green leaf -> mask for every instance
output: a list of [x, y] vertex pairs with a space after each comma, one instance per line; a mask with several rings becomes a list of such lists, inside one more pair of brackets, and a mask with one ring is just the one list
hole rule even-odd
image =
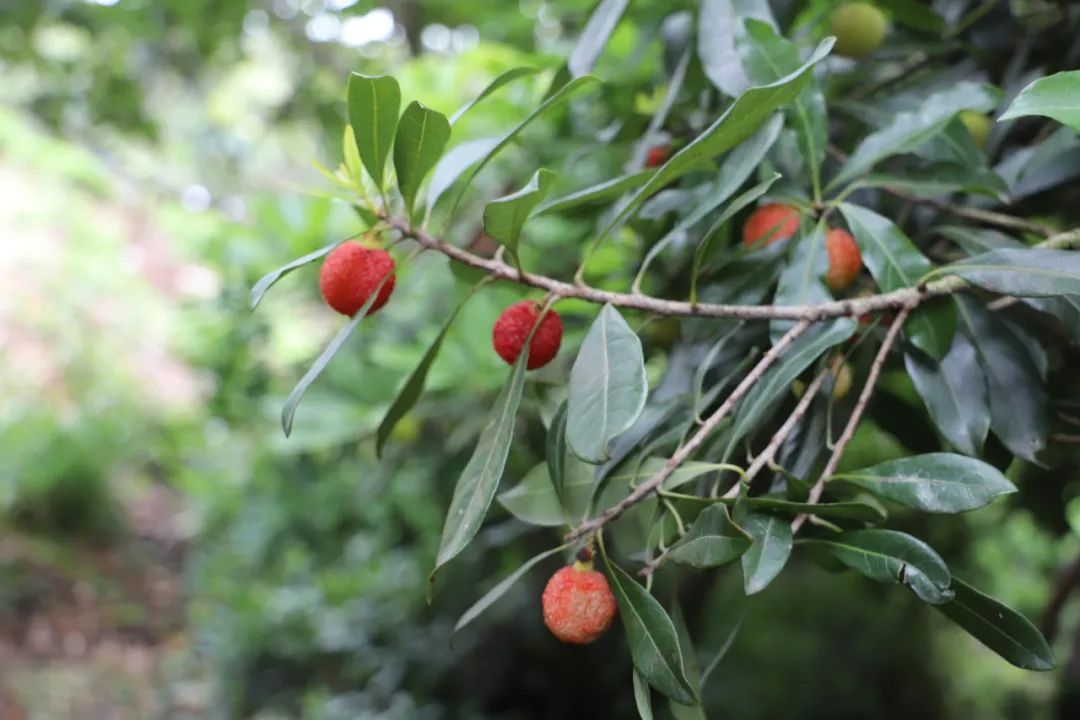
[[[832, 296], [823, 279], [829, 268], [829, 260], [826, 245], [824, 228], [819, 223], [809, 235], [793, 237], [787, 242], [790, 246], [788, 262], [780, 276], [773, 302], [774, 305], [788, 305], [817, 304], [832, 300]], [[769, 323], [770, 340], [775, 344], [796, 322], [791, 320], [774, 320]]]
[[976, 455], [980, 453], [990, 425], [990, 417], [986, 377], [978, 360], [975, 349], [961, 333], [954, 337], [952, 347], [943, 359], [938, 361], [910, 352], [905, 353], [905, 366], [915, 388], [942, 435], [960, 451], [968, 455]]
[[834, 42], [833, 38], [826, 38], [816, 48], [808, 60], [795, 71], [774, 83], [751, 88], [738, 97], [714, 123], [664, 164], [650, 179], [622, 208], [598, 236], [598, 241], [603, 238], [641, 205], [643, 201], [661, 188], [693, 171], [710, 169], [715, 158], [750, 137], [776, 110], [794, 99], [810, 79], [812, 67], [827, 55]]
[[698, 20], [698, 36], [697, 49], [702, 68], [710, 81], [725, 94], [733, 97], [749, 88], [750, 81], [740, 62], [736, 47], [736, 34], [743, 31], [741, 19], [754, 18], [775, 25], [771, 10], [766, 0], [703, 0]]
[[377, 186], [383, 188], [385, 181], [385, 168], [397, 126], [401, 98], [399, 85], [396, 79], [388, 76], [370, 77], [355, 73], [351, 73], [348, 84], [348, 114], [361, 160]]
[[547, 194], [556, 177], [556, 172], [540, 168], [525, 187], [518, 191], [492, 201], [484, 208], [483, 217], [485, 232], [506, 247], [516, 260], [518, 254], [518, 246], [523, 226], [533, 209]]
[[463, 172], [464, 182], [457, 194], [452, 206], [451, 215], [456, 208], [469, 184], [482, 169], [525, 128], [536, 119], [550, 110], [561, 105], [567, 101], [578, 91], [599, 82], [596, 77], [585, 75], [571, 80], [548, 98], [543, 101], [532, 113], [501, 137], [489, 151], [482, 155], [477, 163]]
[[647, 180], [656, 170], [650, 169], [626, 174], [592, 186], [578, 190], [563, 196], [547, 201], [535, 210], [534, 214], [559, 213], [585, 205], [616, 197], [626, 191], [639, 186]]
[[[842, 202], [840, 208], [860, 249], [863, 260], [882, 292], [914, 287], [932, 267], [930, 262], [898, 227], [886, 218], [866, 208]], [[922, 306], [912, 314], [905, 325], [905, 331], [913, 344], [935, 359], [943, 358], [951, 346], [956, 323], [955, 312], [947, 302]]]
[[932, 453], [893, 460], [864, 469], [838, 473], [832, 478], [857, 485], [881, 497], [918, 510], [935, 513], [957, 513], [983, 507], [999, 496], [1015, 492], [1016, 488], [994, 467], [979, 460], [949, 453]]
[[346, 125], [343, 134], [343, 159], [351, 181], [357, 185], [362, 183], [364, 170], [359, 154], [354, 133], [351, 125]]
[[565, 480], [563, 490], [566, 497], [566, 504], [564, 505], [555, 489], [547, 465], [542, 462], [532, 468], [521, 482], [498, 495], [498, 502], [520, 520], [534, 525], [554, 527], [566, 524], [571, 519], [570, 510], [583, 511], [587, 503], [593, 487], [592, 473], [571, 470], [570, 476]]
[[923, 541], [901, 532], [879, 529], [846, 531], [823, 539], [804, 539], [799, 543], [823, 549], [846, 566], [878, 582], [908, 585], [921, 600], [932, 604], [941, 604], [953, 598], [950, 589], [951, 577], [945, 564], [937, 553]]
[[635, 668], [633, 671], [633, 686], [635, 702], [638, 712], [640, 720], [654, 720], [651, 705], [650, 690], [647, 682], [642, 676], [640, 672]]
[[293, 271], [325, 256], [344, 241], [339, 241], [328, 245], [294, 260], [266, 274], [255, 283], [250, 292], [249, 303], [252, 310], [256, 309], [265, 294], [279, 279]]
[[974, 346], [986, 377], [990, 410], [990, 427], [1008, 449], [1017, 456], [1036, 462], [1036, 454], [1045, 447], [1048, 429], [1049, 400], [1037, 367], [1031, 355], [1017, 336], [972, 298], [957, 297], [956, 301], [962, 325], [969, 340]]
[[641, 341], [614, 307], [605, 304], [586, 336], [570, 373], [567, 419], [567, 435], [570, 446], [575, 455], [589, 462], [602, 463], [608, 458], [607, 448], [611, 439], [628, 429], [640, 415], [644, 406], [648, 389]]
[[668, 550], [668, 559], [674, 562], [700, 568], [714, 567], [733, 561], [747, 551], [751, 544], [751, 539], [748, 534], [732, 522], [727, 509], [722, 503], [705, 507], [683, 537]]
[[503, 72], [488, 84], [478, 96], [461, 107], [452, 115], [449, 121], [450, 125], [454, 125], [466, 113], [487, 97], [505, 85], [517, 79], [539, 73], [541, 68], [533, 67], [517, 67]]
[[683, 704], [692, 705], [698, 702], [686, 677], [676, 631], [672, 621], [657, 600], [615, 563], [608, 562], [608, 573], [627, 637], [634, 666], [651, 686], [668, 697]]
[[493, 150], [497, 145], [500, 139], [491, 137], [464, 142], [454, 147], [439, 161], [435, 168], [428, 186], [426, 205], [429, 211], [433, 209], [440, 198], [465, 172]]
[[787, 520], [763, 513], [753, 512], [745, 502], [739, 500], [734, 507], [734, 518], [736, 523], [752, 537], [752, 546], [741, 556], [741, 561], [744, 579], [744, 590], [747, 595], [755, 594], [765, 589], [775, 578], [783, 568], [791, 554], [793, 539], [791, 527]]
[[1056, 668], [1052, 649], [1037, 628], [1025, 616], [974, 588], [958, 578], [952, 577], [952, 588], [955, 594], [951, 602], [935, 606], [939, 611], [1012, 665], [1029, 670], [1046, 671]]
[[569, 450], [566, 440], [566, 425], [567, 403], [565, 399], [558, 407], [549, 427], [545, 447], [550, 483], [560, 505], [564, 510], [568, 510], [568, 506], [565, 488], [567, 477], [567, 466]]
[[577, 43], [567, 58], [567, 67], [572, 78], [581, 76], [591, 71], [616, 27], [630, 0], [602, 0], [591, 15]]
[[481, 615], [498, 600], [519, 580], [530, 570], [544, 560], [565, 550], [565, 545], [542, 552], [528, 560], [510, 575], [502, 580], [493, 587], [468, 609], [464, 612], [455, 625], [451, 633], [451, 639], [461, 630]]
[[384, 416], [378, 428], [376, 436], [376, 455], [380, 458], [386, 441], [390, 436], [398, 422], [411, 410], [422, 394], [428, 373], [439, 353], [446, 335], [462, 308], [485, 281], [481, 281], [473, 286], [447, 317], [435, 339], [425, 352], [419, 363], [399, 391]]
[[1080, 252], [1054, 249], [1032, 248], [1028, 249], [998, 249], [959, 261], [945, 267], [943, 271], [958, 275], [971, 283], [993, 292], [1024, 297], [1052, 297], [1065, 294], [1080, 294]]
[[[659, 457], [649, 457], [639, 464], [635, 463], [626, 463], [629, 467], [625, 469], [621, 465], [619, 470], [610, 474], [608, 478], [608, 483], [617, 483], [627, 485], [635, 485], [646, 480], [658, 472], [667, 463], [667, 458]], [[666, 490], [673, 490], [694, 480], [707, 473], [724, 469], [723, 464], [695, 461], [687, 461], [678, 467], [665, 481], [662, 487]]]
[[945, 20], [933, 9], [919, 0], [879, 0], [881, 6], [887, 9], [892, 19], [901, 24], [916, 30], [920, 30], [930, 33], [940, 33], [945, 27]]
[[999, 93], [988, 86], [972, 82], [960, 82], [925, 97], [919, 106], [911, 112], [897, 113], [887, 126], [865, 137], [845, 163], [840, 172], [830, 183], [831, 188], [847, 182], [862, 174], [882, 160], [893, 155], [909, 153], [944, 130], [955, 115], [964, 110], [989, 111], [997, 104]]
[[1035, 115], [1049, 117], [1080, 132], [1080, 70], [1073, 70], [1054, 74], [1034, 81], [1022, 90], [998, 121], [1002, 121], [1018, 117]]
[[479, 438], [476, 448], [457, 482], [444, 527], [436, 563], [432, 575], [464, 549], [477, 533], [494, 496], [506, 463], [514, 428], [516, 414], [521, 398], [528, 352], [526, 346], [520, 354], [503, 389], [500, 393]]
[[414, 101], [408, 105], [400, 119], [393, 149], [394, 164], [399, 188], [403, 198], [407, 215], [411, 218], [417, 193], [424, 178], [440, 159], [450, 136], [450, 125], [445, 116]]
[[811, 504], [766, 496], [748, 497], [743, 501], [752, 509], [777, 512], [793, 515], [802, 513], [811, 514], [824, 519], [851, 520], [874, 523], [884, 521], [887, 516], [879, 507], [862, 502], [827, 502]]
[[350, 335], [366, 316], [368, 311], [378, 297], [383, 286], [392, 275], [387, 275], [373, 291], [365, 303], [349, 321], [338, 332], [309, 368], [287, 397], [283, 407], [281, 417], [283, 430], [286, 437], [290, 435], [293, 423], [294, 414], [303, 396], [310, 385], [316, 380], [343, 345]]
[[1002, 179], [994, 172], [985, 168], [964, 166], [940, 161], [921, 168], [905, 170], [903, 174], [873, 173], [862, 178], [858, 184], [862, 187], [882, 187], [909, 191], [922, 197], [933, 197], [959, 192], [969, 192], [981, 194], [998, 199], [1004, 198], [1007, 193], [1007, 187]]

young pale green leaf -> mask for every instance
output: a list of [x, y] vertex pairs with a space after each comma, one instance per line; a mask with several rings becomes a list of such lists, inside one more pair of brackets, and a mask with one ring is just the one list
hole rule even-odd
[[581, 76], [591, 71], [626, 9], [629, 0], [601, 0], [590, 17], [577, 43], [569, 55], [566, 64], [571, 77]]
[[549, 469], [545, 463], [540, 463], [532, 468], [520, 483], [498, 495], [498, 502], [518, 519], [533, 525], [554, 527], [568, 523], [572, 516], [570, 511], [579, 512], [583, 511], [592, 492], [593, 480], [591, 472], [580, 472], [578, 468], [572, 468], [562, 487], [566, 500], [564, 505], [554, 487]]
[[913, 112], [898, 113], [887, 126], [865, 137], [829, 185], [834, 187], [847, 182], [862, 174], [886, 157], [910, 152], [944, 130], [953, 117], [963, 110], [990, 111], [998, 101], [999, 93], [991, 87], [972, 82], [960, 82], [924, 98], [920, 105]]
[[462, 614], [451, 632], [451, 639], [461, 630], [481, 615], [498, 600], [519, 580], [530, 570], [544, 560], [565, 550], [565, 545], [542, 552], [531, 558], [523, 564], [510, 575], [499, 582], [486, 593], [481, 598]]
[[1080, 69], [1058, 73], [1036, 80], [1022, 90], [998, 121], [1002, 121], [1018, 117], [1035, 115], [1049, 117], [1080, 132]]
[[635, 668], [633, 671], [633, 686], [635, 701], [640, 720], [654, 720], [651, 704], [650, 689], [648, 683], [642, 676], [640, 672]]
[[834, 42], [833, 38], [825, 38], [800, 68], [773, 83], [750, 88], [738, 97], [717, 120], [694, 140], [670, 158], [622, 208], [598, 236], [602, 240], [613, 228], [619, 225], [656, 191], [691, 172], [709, 168], [716, 157], [743, 142], [762, 126], [775, 110], [792, 101], [810, 80], [812, 68], [828, 54]]
[[935, 513], [957, 513], [983, 507], [998, 497], [1016, 491], [1016, 487], [991, 465], [976, 459], [948, 453], [931, 453], [888, 461], [868, 468], [838, 473], [832, 477], [866, 489], [881, 497], [918, 510]]
[[905, 352], [905, 366], [916, 390], [926, 406], [929, 414], [944, 437], [962, 453], [975, 456], [980, 453], [990, 425], [989, 401], [987, 395], [987, 381], [973, 346], [961, 333], [954, 336], [952, 347], [943, 359], [938, 361], [913, 352]]
[[668, 550], [668, 557], [671, 561], [699, 568], [714, 567], [733, 561], [747, 551], [751, 544], [751, 539], [748, 534], [732, 522], [727, 509], [722, 503], [705, 507], [683, 537]]
[[596, 84], [600, 81], [592, 76], [586, 75], [572, 79], [547, 98], [528, 116], [509, 131], [499, 138], [492, 148], [480, 157], [478, 162], [463, 172], [464, 181], [456, 196], [452, 205], [451, 216], [459, 203], [465, 191], [472, 180], [489, 162], [534, 120], [569, 100], [578, 91]]
[[279, 279], [297, 269], [313, 262], [327, 255], [343, 241], [339, 241], [328, 245], [294, 260], [266, 274], [255, 283], [250, 292], [249, 303], [252, 310], [257, 308], [265, 294]]
[[369, 77], [356, 73], [351, 73], [348, 84], [348, 113], [361, 161], [378, 187], [384, 187], [386, 161], [389, 155], [397, 126], [401, 97], [398, 81], [390, 76]]
[[454, 125], [465, 114], [490, 95], [505, 85], [519, 78], [535, 75], [540, 72], [540, 68], [527, 66], [513, 68], [502, 73], [489, 83], [477, 97], [468, 102], [456, 111], [449, 120], [449, 124]]
[[393, 150], [394, 165], [399, 188], [405, 204], [406, 213], [411, 216], [420, 185], [424, 178], [440, 159], [450, 136], [450, 125], [445, 116], [415, 101], [408, 105], [399, 122]]
[[736, 502], [734, 510], [734, 521], [751, 536], [752, 542], [751, 547], [740, 557], [744, 579], [744, 590], [747, 595], [755, 594], [765, 589], [775, 578], [783, 568], [791, 554], [793, 539], [792, 531], [788, 521], [769, 514], [754, 512], [744, 501]]
[[353, 184], [358, 185], [362, 184], [364, 171], [363, 166], [358, 150], [355, 137], [352, 126], [347, 124], [344, 129], [343, 134], [343, 158], [345, 166], [348, 172], [349, 178]]
[[490, 137], [468, 141], [457, 145], [441, 158], [435, 168], [427, 190], [426, 206], [430, 212], [446, 191], [470, 168], [491, 152], [498, 144], [499, 138]]
[[1039, 248], [1024, 249], [997, 249], [956, 262], [942, 269], [947, 272], [958, 275], [973, 284], [994, 292], [1023, 297], [1051, 297], [1067, 294], [1080, 294], [1080, 252]]
[[753, 18], [771, 25], [776, 25], [767, 0], [703, 0], [698, 19], [698, 36], [697, 49], [702, 68], [710, 81], [725, 94], [733, 97], [745, 91], [750, 85], [750, 80], [740, 61], [736, 46], [736, 36], [743, 31], [742, 19]]
[[568, 194], [548, 201], [542, 204], [535, 210], [534, 214], [559, 213], [585, 205], [613, 198], [644, 183], [656, 170], [650, 169], [626, 174], [612, 179]]
[[[864, 263], [883, 292], [914, 287], [931, 268], [931, 263], [896, 225], [886, 218], [866, 208], [842, 202], [840, 208], [859, 247]], [[951, 346], [956, 323], [955, 312], [948, 303], [938, 303], [924, 306], [915, 311], [905, 325], [905, 331], [914, 345], [935, 359], [943, 358]]]
[[641, 341], [619, 313], [611, 305], [605, 305], [591, 327], [581, 347], [570, 374], [567, 416], [567, 438], [573, 453], [587, 462], [600, 463], [608, 459], [608, 442], [631, 426], [642, 412], [648, 390]]
[[950, 602], [935, 606], [939, 611], [991, 650], [1013, 665], [1027, 670], [1046, 671], [1055, 669], [1053, 653], [1046, 640], [1033, 623], [1017, 611], [984, 594], [958, 578], [952, 577], [954, 597]]
[[957, 192], [968, 192], [981, 194], [998, 199], [1006, 197], [1007, 188], [1003, 180], [994, 172], [986, 168], [963, 166], [946, 162], [941, 162], [895, 174], [883, 173], [872, 173], [862, 178], [858, 184], [862, 187], [882, 187], [903, 190], [925, 197], [941, 196]]
[[476, 448], [457, 482], [444, 527], [433, 574], [462, 551], [476, 535], [493, 499], [506, 462], [514, 429], [516, 413], [521, 399], [528, 351], [526, 346], [522, 351], [497, 399], [479, 438]]
[[422, 394], [428, 373], [439, 353], [446, 335], [462, 308], [485, 281], [481, 280], [478, 284], [474, 285], [447, 317], [435, 339], [425, 352], [419, 363], [401, 388], [385, 414], [378, 428], [376, 436], [376, 455], [380, 458], [386, 441], [390, 436], [398, 422], [410, 411]]
[[775, 512], [791, 515], [803, 513], [811, 514], [821, 518], [833, 520], [852, 520], [873, 523], [883, 522], [887, 516], [881, 508], [862, 502], [829, 502], [813, 504], [788, 500], [781, 498], [766, 496], [748, 497], [743, 501], [752, 509]]
[[[774, 305], [789, 305], [816, 304], [832, 300], [832, 296], [823, 279], [829, 268], [829, 260], [826, 244], [824, 228], [819, 223], [810, 234], [788, 240], [790, 246], [787, 265], [780, 276], [774, 299]], [[774, 344], [795, 324], [793, 320], [772, 320], [769, 325], [770, 338]]]
[[692, 705], [698, 703], [693, 690], [686, 677], [676, 630], [670, 618], [656, 599], [621, 568], [608, 562], [608, 575], [626, 633], [634, 666], [651, 686], [668, 697], [683, 704]]
[[960, 320], [968, 339], [973, 345], [986, 377], [990, 411], [990, 427], [1006, 447], [1017, 456], [1036, 462], [1036, 455], [1046, 444], [1048, 429], [1049, 398], [1034, 360], [1018, 337], [996, 317], [971, 298], [956, 297]]
[[879, 529], [846, 531], [826, 538], [801, 540], [800, 543], [824, 549], [833, 557], [848, 567], [878, 582], [903, 584], [909, 586], [921, 600], [932, 604], [939, 604], [950, 601], [954, 595], [950, 589], [951, 577], [945, 563], [935, 551], [923, 541], [901, 532]]
[[318, 378], [358, 325], [362, 322], [370, 308], [378, 297], [379, 293], [384, 285], [392, 275], [385, 277], [373, 291], [366, 302], [355, 314], [338, 332], [316, 359], [287, 397], [283, 407], [281, 416], [283, 430], [286, 437], [290, 435], [293, 423], [294, 414], [303, 396], [310, 385]]
[[484, 208], [483, 221], [486, 233], [508, 249], [513, 257], [517, 258], [520, 235], [525, 222], [536, 205], [545, 198], [557, 174], [547, 169], [539, 169], [527, 185], [520, 190], [492, 201]]

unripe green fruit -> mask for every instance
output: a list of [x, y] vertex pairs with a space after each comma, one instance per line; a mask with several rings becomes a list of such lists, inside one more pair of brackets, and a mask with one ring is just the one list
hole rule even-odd
[[976, 144], [980, 148], [985, 148], [987, 143], [991, 127], [991, 121], [986, 115], [972, 110], [966, 110], [959, 113], [959, 119], [966, 127], [972, 136]]
[[880, 47], [888, 30], [888, 23], [885, 16], [877, 7], [865, 2], [855, 2], [839, 6], [832, 14], [830, 22], [832, 34], [836, 36], [835, 52], [840, 55], [855, 58], [862, 58], [872, 53]]

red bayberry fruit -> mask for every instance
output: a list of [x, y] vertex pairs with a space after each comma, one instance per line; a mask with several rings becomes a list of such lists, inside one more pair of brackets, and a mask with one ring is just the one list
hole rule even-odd
[[327, 304], [338, 312], [351, 317], [359, 311], [386, 276], [390, 276], [382, 286], [377, 297], [366, 314], [371, 315], [382, 307], [390, 297], [396, 281], [394, 260], [386, 251], [379, 249], [368, 249], [355, 242], [347, 242], [340, 245], [329, 254], [323, 264], [320, 273], [320, 289]]
[[799, 226], [799, 218], [798, 211], [793, 207], [778, 203], [771, 203], [756, 209], [749, 217], [743, 227], [742, 239], [744, 246], [751, 247], [760, 244], [766, 246], [774, 242], [786, 239], [795, 234]]
[[[515, 363], [538, 318], [542, 307], [534, 301], [524, 300], [509, 306], [500, 315], [493, 327], [493, 346], [499, 356], [511, 365]], [[548, 310], [532, 338], [527, 363], [527, 369], [532, 370], [542, 367], [550, 362], [558, 352], [562, 340], [563, 329], [560, 317], [554, 310]]]
[[829, 268], [826, 274], [826, 281], [831, 290], [835, 292], [845, 289], [850, 286], [858, 274], [862, 266], [861, 254], [858, 247], [850, 233], [841, 229], [831, 229], [826, 234], [826, 243], [829, 262]]
[[661, 145], [649, 147], [646, 158], [646, 168], [654, 168], [660, 166], [669, 158], [670, 150], [667, 146]]
[[597, 639], [610, 625], [616, 613], [616, 602], [606, 577], [592, 568], [592, 563], [579, 561], [570, 566], [561, 568], [549, 580], [542, 594], [543, 617], [546, 627], [562, 642], [577, 644], [588, 644]]

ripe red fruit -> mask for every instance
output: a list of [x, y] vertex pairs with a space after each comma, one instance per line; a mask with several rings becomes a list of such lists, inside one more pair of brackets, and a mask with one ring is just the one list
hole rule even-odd
[[670, 152], [669, 147], [662, 145], [649, 147], [646, 158], [646, 168], [654, 168], [660, 166], [668, 159]]
[[745, 247], [757, 246], [763, 240], [762, 246], [766, 246], [774, 242], [786, 239], [795, 234], [799, 226], [799, 218], [798, 211], [793, 207], [778, 203], [771, 203], [758, 208], [749, 217], [743, 227], [742, 241]]
[[606, 577], [592, 568], [592, 562], [576, 562], [571, 566], [563, 567], [552, 576], [544, 589], [542, 597], [543, 616], [546, 627], [562, 642], [577, 644], [588, 644], [597, 639], [610, 625], [616, 613], [616, 602]]
[[[534, 301], [525, 300], [511, 305], [504, 310], [494, 324], [492, 337], [494, 349], [503, 360], [512, 365], [515, 363], [538, 318], [542, 307]], [[550, 362], [558, 352], [561, 343], [563, 328], [559, 315], [553, 310], [549, 310], [537, 329], [531, 341], [527, 363], [527, 369], [532, 370], [542, 367]]]
[[385, 250], [366, 248], [356, 242], [346, 242], [331, 251], [322, 265], [320, 273], [320, 289], [327, 304], [338, 312], [351, 317], [359, 311], [386, 276], [391, 276], [382, 286], [377, 297], [366, 314], [371, 315], [382, 307], [390, 297], [396, 281], [394, 260]]
[[826, 234], [826, 243], [829, 262], [829, 268], [826, 274], [826, 284], [835, 292], [845, 289], [850, 286], [858, 274], [862, 266], [861, 254], [858, 247], [853, 238], [847, 231], [840, 229], [831, 229]]

